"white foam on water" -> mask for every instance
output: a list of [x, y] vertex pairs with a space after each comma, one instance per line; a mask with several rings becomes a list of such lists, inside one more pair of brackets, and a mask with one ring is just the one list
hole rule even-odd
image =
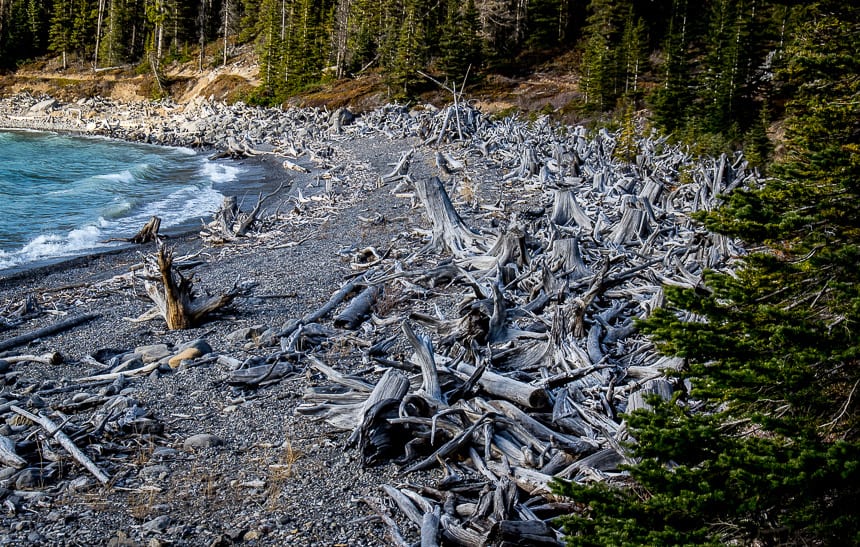
[[238, 167], [221, 163], [209, 162], [203, 164], [200, 170], [200, 175], [216, 184], [231, 182], [237, 179], [241, 169]]
[[53, 233], [38, 235], [19, 250], [10, 252], [0, 251], [0, 269], [3, 269], [45, 259], [78, 255], [85, 250], [92, 249], [100, 245], [103, 235], [102, 230], [97, 226], [93, 225], [71, 230], [65, 235]]
[[113, 173], [101, 175], [96, 175], [92, 177], [95, 179], [127, 183], [131, 183], [135, 181], [135, 175], [129, 170], [125, 170], [118, 173]]

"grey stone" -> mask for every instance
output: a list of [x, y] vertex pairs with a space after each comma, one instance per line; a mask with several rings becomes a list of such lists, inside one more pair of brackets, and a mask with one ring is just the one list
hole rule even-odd
[[184, 441], [183, 446], [184, 450], [191, 450], [195, 448], [210, 448], [224, 445], [225, 441], [219, 437], [211, 434], [196, 434], [189, 437]]
[[199, 351], [201, 356], [206, 355], [212, 352], [212, 349], [209, 343], [204, 339], [196, 339], [185, 343], [181, 344], [177, 349], [175, 353], [180, 353], [184, 350], [189, 348], [193, 348]]
[[168, 467], [164, 465], [152, 465], [150, 466], [145, 466], [140, 470], [139, 475], [141, 478], [153, 480], [162, 480], [168, 476], [170, 472]]
[[135, 348], [135, 352], [142, 360], [144, 364], [155, 362], [170, 356], [171, 352], [169, 348], [166, 344], [155, 344], [153, 345], [148, 345]]
[[30, 107], [29, 110], [31, 112], [42, 112], [50, 109], [57, 103], [56, 99], [50, 98], [52, 99], [47, 99], [39, 102]]
[[171, 518], [166, 515], [162, 515], [141, 525], [141, 530], [146, 533], [161, 533], [167, 529], [171, 522]]
[[178, 450], [168, 447], [156, 447], [153, 451], [151, 456], [160, 460], [164, 460], [177, 457], [180, 454]]
[[42, 486], [46, 479], [45, 475], [37, 468], [31, 468], [22, 469], [18, 474], [15, 481], [16, 488], [22, 490], [29, 489]]
[[234, 343], [252, 339], [258, 337], [267, 328], [263, 325], [255, 325], [255, 326], [240, 328], [230, 333], [226, 336], [228, 340]]

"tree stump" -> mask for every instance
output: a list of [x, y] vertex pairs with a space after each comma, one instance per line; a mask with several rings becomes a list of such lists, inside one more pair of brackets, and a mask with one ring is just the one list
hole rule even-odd
[[151, 256], [149, 267], [156, 270], [148, 272], [149, 279], [145, 283], [145, 288], [148, 295], [155, 303], [160, 315], [164, 318], [170, 331], [190, 328], [200, 323], [205, 316], [229, 304], [237, 294], [235, 286], [225, 295], [203, 298], [196, 298], [193, 293], [193, 284], [191, 279], [185, 277], [173, 267], [173, 250], [160, 246], [154, 258], [155, 265]]

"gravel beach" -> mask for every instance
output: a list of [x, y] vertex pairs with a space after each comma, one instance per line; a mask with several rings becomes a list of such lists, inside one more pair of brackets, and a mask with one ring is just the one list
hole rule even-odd
[[[163, 365], [147, 376], [128, 380], [120, 391], [156, 426], [149, 432], [116, 434], [122, 449], [105, 444], [97, 460], [111, 462], [111, 485], [101, 486], [63, 453], [56, 477], [32, 479], [29, 484], [5, 469], [0, 495], [5, 501], [0, 521], [1, 545], [289, 545], [387, 545], [386, 529], [358, 499], [383, 497], [379, 484], [402, 481], [391, 464], [363, 470], [356, 453], [343, 450], [347, 434], [293, 413], [305, 389], [320, 379], [309, 370], [259, 389], [247, 390], [227, 385], [223, 379], [233, 363], [272, 353], [255, 338], [323, 305], [353, 271], [349, 259], [355, 249], [409, 246], [423, 215], [379, 183], [379, 176], [414, 143], [413, 139], [351, 139], [334, 148], [329, 162], [344, 166], [332, 195], [327, 193], [318, 168], [308, 173], [287, 172], [273, 155], [258, 156], [241, 161], [261, 163], [272, 186], [285, 182], [282, 192], [268, 202], [264, 221], [249, 236], [225, 245], [207, 245], [196, 232], [170, 235], [165, 243], [197, 266], [191, 271], [198, 293], [222, 293], [237, 282], [246, 288], [228, 309], [193, 330], [167, 331], [163, 320], [130, 322], [152, 307], [139, 282], [128, 274], [155, 248], [154, 243], [68, 260], [20, 272], [0, 273], [0, 314], [21, 317], [16, 324], [3, 324], [2, 341], [72, 316], [94, 313], [97, 319], [7, 351], [6, 355], [59, 353], [60, 363], [19, 362], [9, 367], [0, 405], [12, 401], [32, 409], [66, 406], [70, 423], [85, 421], [100, 409], [78, 404], [103, 387], [74, 386], [77, 379], [99, 372], [93, 357], [113, 355], [163, 343], [172, 352], [186, 342], [205, 339], [214, 358], [192, 360], [176, 368]], [[353, 347], [328, 347], [328, 362], [344, 372], [365, 368]], [[429, 161], [418, 155], [412, 166], [419, 175], [428, 169]], [[0, 434], [11, 435], [21, 423], [8, 420]], [[421, 480], [422, 474], [412, 474], [409, 481]]]

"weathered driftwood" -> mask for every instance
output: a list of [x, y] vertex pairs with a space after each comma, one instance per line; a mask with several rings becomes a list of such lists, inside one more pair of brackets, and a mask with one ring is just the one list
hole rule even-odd
[[260, 365], [231, 371], [227, 376], [226, 380], [228, 384], [235, 385], [242, 385], [248, 387], [258, 387], [277, 382], [286, 376], [296, 372], [295, 366], [289, 363], [279, 362], [276, 361], [267, 365]]
[[102, 484], [106, 484], [110, 481], [110, 477], [106, 474], [88, 457], [82, 452], [66, 434], [62, 431], [60, 427], [47, 417], [31, 413], [17, 406], [12, 406], [11, 410], [39, 425], [46, 431], [49, 436], [55, 438], [71, 456], [95, 476]]
[[3, 357], [2, 360], [10, 364], [22, 362], [36, 362], [44, 364], [54, 365], [62, 363], [63, 359], [62, 355], [57, 352], [50, 352], [40, 355], [20, 355]]
[[357, 443], [362, 455], [362, 465], [367, 466], [375, 465], [399, 450], [402, 446], [402, 432], [397, 428], [391, 427], [389, 419], [396, 417], [402, 401], [408, 390], [408, 380], [400, 372], [393, 369], [388, 370], [374, 390], [360, 408], [358, 415], [358, 425], [348, 440], [348, 444]]
[[296, 163], [289, 160], [285, 159], [282, 164], [285, 169], [295, 171], [301, 173], [309, 173], [310, 170]]
[[194, 296], [192, 279], [185, 277], [173, 267], [173, 251], [161, 245], [154, 258], [150, 257], [150, 268], [145, 277], [145, 288], [148, 295], [155, 303], [159, 313], [165, 320], [169, 329], [173, 330], [190, 328], [199, 324], [205, 317], [231, 303], [237, 293], [236, 286], [223, 295], [203, 298]]
[[445, 406], [448, 404], [444, 400], [439, 381], [432, 343], [428, 337], [421, 337], [417, 336], [407, 322], [403, 322], [402, 326], [402, 330], [415, 352], [416, 357], [422, 373], [422, 384], [420, 391], [434, 404]]
[[147, 374], [155, 370], [161, 365], [161, 361], [155, 361], [141, 367], [129, 370], [122, 370], [113, 372], [109, 372], [101, 374], [97, 374], [76, 379], [77, 382], [95, 382], [112, 381], [120, 378], [142, 376]]
[[484, 254], [491, 246], [490, 242], [487, 237], [477, 233], [467, 226], [456, 211], [439, 177], [433, 177], [429, 179], [418, 179], [413, 182], [418, 196], [432, 225], [432, 245], [436, 247], [444, 247], [456, 257], [460, 257], [471, 254]]
[[110, 238], [104, 241], [107, 242], [119, 241], [137, 244], [143, 244], [159, 240], [162, 236], [158, 234], [160, 228], [161, 220], [158, 216], [152, 216], [148, 222], [133, 236], [128, 238]]
[[277, 334], [282, 340], [294, 333], [301, 325], [317, 322], [329, 314], [361, 284], [361, 278], [355, 278], [345, 283], [341, 288], [332, 295], [325, 305], [318, 309], [307, 313], [299, 319], [289, 323]]
[[411, 544], [404, 539], [397, 524], [387, 511], [377, 500], [367, 497], [363, 497], [359, 499], [370, 507], [385, 525], [388, 531], [388, 538], [392, 545], [399, 547], [411, 547]]
[[53, 324], [14, 337], [0, 342], [0, 351], [4, 351], [30, 342], [34, 340], [44, 338], [70, 329], [100, 317], [100, 314], [94, 313], [90, 313], [71, 317]]
[[377, 298], [379, 291], [378, 287], [372, 285], [367, 287], [353, 299], [350, 302], [344, 310], [334, 317], [333, 322], [334, 326], [351, 330], [355, 330], [366, 320], [370, 318], [373, 306]]
[[552, 212], [550, 218], [552, 222], [558, 225], [565, 226], [574, 223], [581, 228], [584, 233], [590, 234], [593, 229], [593, 222], [583, 210], [577, 202], [574, 191], [567, 189], [555, 191], [555, 197]]
[[[547, 117], [528, 123], [515, 119], [485, 120], [464, 101], [449, 108], [410, 113], [396, 104], [362, 116], [360, 124], [345, 125], [327, 111], [315, 117], [303, 136], [280, 136], [276, 149], [319, 162], [328, 160], [321, 134], [347, 140], [353, 133], [393, 139], [413, 137], [426, 144], [404, 152], [380, 180], [397, 184], [392, 193], [419, 199], [431, 227], [431, 244], [418, 253], [393, 247], [383, 253], [369, 247], [354, 253], [351, 269], [384, 268], [392, 256], [398, 260], [380, 275], [369, 273], [345, 283], [324, 306], [288, 323], [268, 344], [280, 343], [280, 353], [248, 363], [249, 388], [288, 369], [283, 359], [307, 363], [321, 381], [306, 391], [300, 412], [351, 432], [365, 466], [393, 459], [404, 473], [441, 465], [446, 476], [419, 489], [387, 487], [386, 491], [427, 545], [442, 541], [461, 545], [512, 544], [554, 545], [560, 538], [551, 518], [578, 508], [552, 496], [548, 487], [554, 477], [603, 479], [626, 461], [622, 443], [631, 440], [624, 424], [625, 413], [643, 407], [645, 393], [671, 394], [657, 381], [664, 365], [652, 344], [636, 331], [634, 322], [664, 304], [660, 284], [697, 287], [706, 269], [725, 269], [739, 249], [731, 239], [706, 234], [691, 221], [691, 212], [714, 207], [720, 195], [746, 180], [740, 161], [716, 160], [697, 164], [681, 150], [653, 137], [639, 139], [635, 165], [620, 162], [614, 153], [617, 138], [606, 130], [592, 134], [580, 127], [558, 132]], [[387, 367], [381, 382], [347, 374], [312, 355], [332, 338], [339, 347], [356, 349], [367, 374], [371, 364]], [[425, 175], [434, 158], [439, 171], [451, 175], [454, 187], [467, 177], [476, 181], [471, 210], [456, 211], [442, 181]], [[425, 329], [421, 336], [396, 316], [374, 317], [376, 291], [396, 299], [398, 307], [413, 299], [409, 320]], [[302, 196], [295, 197], [297, 214], [308, 215], [318, 203], [326, 216], [335, 206], [331, 195]], [[343, 183], [333, 170], [325, 173], [327, 194]], [[481, 171], [490, 172], [497, 193], [488, 197]], [[691, 181], [681, 185], [677, 173], [689, 173]], [[400, 352], [405, 346], [415, 353], [406, 361]], [[235, 212], [221, 224], [236, 226]], [[485, 233], [470, 228], [491, 225]], [[340, 331], [361, 328], [361, 334]]]
[[382, 176], [380, 180], [383, 183], [393, 182], [408, 176], [408, 172], [410, 164], [410, 161], [414, 153], [414, 149], [402, 153], [398, 161], [393, 166], [392, 171], [387, 174]]
[[285, 185], [281, 183], [275, 190], [266, 194], [260, 193], [254, 207], [247, 213], [240, 211], [237, 199], [233, 196], [225, 196], [221, 206], [213, 216], [213, 220], [206, 226], [207, 231], [202, 234], [205, 239], [218, 243], [234, 240], [247, 235], [252, 226], [260, 220], [260, 214], [265, 203], [273, 197], [279, 194]]
[[[545, 388], [531, 385], [500, 375], [486, 369], [477, 381], [483, 390], [490, 394], [522, 405], [532, 409], [539, 409], [547, 407], [549, 400]], [[455, 369], [468, 377], [476, 372], [476, 367], [466, 363], [459, 363]]]
[[6, 436], [0, 435], [0, 462], [4, 465], [19, 469], [24, 467], [27, 465], [27, 461], [19, 456], [16, 452], [14, 442]]
[[651, 395], [656, 395], [665, 400], [670, 400], [673, 392], [672, 384], [664, 378], [658, 378], [647, 381], [638, 391], [629, 394], [626, 412], [630, 413], [640, 409], [650, 409], [651, 407], [647, 400]]

